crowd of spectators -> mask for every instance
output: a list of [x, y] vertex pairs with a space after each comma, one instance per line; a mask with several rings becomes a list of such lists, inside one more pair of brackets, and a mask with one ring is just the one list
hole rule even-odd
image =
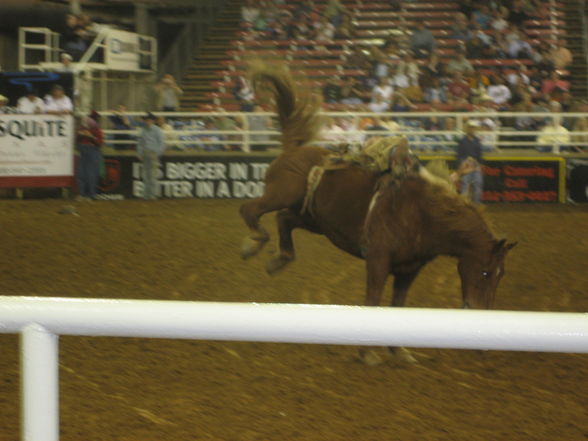
[[[556, 108], [563, 112], [579, 110], [570, 92], [569, 69], [573, 56], [559, 33], [547, 34], [534, 40], [530, 36], [530, 20], [552, 19], [549, 0], [490, 0], [458, 0], [458, 10], [452, 16], [449, 32], [446, 38], [454, 43], [451, 48], [441, 46], [425, 19], [417, 19], [411, 31], [404, 23], [395, 24], [381, 45], [372, 40], [364, 46], [358, 38], [343, 62], [344, 74], [327, 78], [322, 83], [323, 98], [327, 108], [334, 110], [361, 110], [379, 113], [438, 109], [452, 111], [520, 111], [533, 112]], [[287, 5], [284, 0], [248, 0], [242, 11], [244, 39], [291, 40], [297, 49], [339, 49], [337, 39], [354, 39], [358, 35], [354, 4], [343, 5], [340, 0], [330, 0], [322, 4], [307, 0]], [[509, 122], [519, 129], [540, 130], [550, 124], [546, 118], [517, 119]], [[241, 78], [235, 90], [235, 97], [252, 108], [253, 93]], [[482, 122], [485, 129], [494, 130], [500, 123], [497, 119], [485, 118]], [[403, 2], [391, 2], [389, 10], [403, 10]], [[575, 121], [563, 121], [561, 126], [571, 130], [575, 125]], [[445, 129], [445, 120], [438, 125], [440, 130]]]

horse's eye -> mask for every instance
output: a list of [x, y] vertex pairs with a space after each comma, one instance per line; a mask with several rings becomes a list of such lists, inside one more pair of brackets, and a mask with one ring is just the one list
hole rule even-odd
[[486, 279], [487, 278], [491, 275], [490, 274], [488, 271], [483, 271], [482, 273], [482, 277]]

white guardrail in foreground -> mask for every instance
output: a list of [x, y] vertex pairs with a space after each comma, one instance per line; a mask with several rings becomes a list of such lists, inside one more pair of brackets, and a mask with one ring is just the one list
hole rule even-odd
[[588, 313], [559, 313], [345, 306], [325, 305], [231, 303], [97, 299], [43, 298], [35, 297], [0, 297], [0, 333], [21, 333], [22, 437], [23, 441], [59, 441], [58, 335], [191, 339], [384, 346], [588, 353]]

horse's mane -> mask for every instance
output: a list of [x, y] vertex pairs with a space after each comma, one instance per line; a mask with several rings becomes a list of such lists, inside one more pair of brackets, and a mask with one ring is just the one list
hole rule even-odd
[[310, 87], [301, 87], [297, 85], [290, 72], [284, 64], [270, 65], [260, 61], [252, 61], [249, 67], [249, 73], [254, 88], [258, 91], [270, 84], [275, 100], [276, 109], [281, 126], [282, 136], [282, 144], [284, 149], [306, 145], [317, 138], [322, 125], [322, 119], [319, 114], [322, 102], [320, 96], [313, 93]]
[[[456, 192], [448, 189], [447, 186], [432, 182], [420, 176], [407, 177], [405, 182], [399, 187], [390, 187], [383, 189], [381, 202], [384, 207], [392, 207], [396, 216], [403, 216], [407, 206], [418, 208], [418, 212], [427, 218], [432, 225], [444, 232], [449, 233], [458, 240], [471, 244], [486, 241], [490, 242], [495, 239], [490, 224], [481, 210]], [[410, 225], [410, 221], [402, 224]], [[378, 228], [373, 224], [371, 227]]]

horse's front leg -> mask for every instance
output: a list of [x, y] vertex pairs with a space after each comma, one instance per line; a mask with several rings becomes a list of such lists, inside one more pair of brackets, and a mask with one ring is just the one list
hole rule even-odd
[[[368, 249], [366, 258], [367, 278], [365, 306], [379, 306], [384, 288], [390, 271], [390, 260], [387, 252], [377, 253], [372, 249]], [[383, 363], [383, 359], [370, 347], [363, 347], [359, 349], [359, 357], [361, 361], [370, 366], [374, 366]]]
[[293, 210], [289, 209], [279, 210], [276, 216], [279, 238], [279, 252], [270, 260], [266, 266], [266, 270], [271, 276], [282, 269], [295, 259], [295, 251], [292, 236], [292, 231], [296, 228], [304, 226], [304, 223], [300, 214]]
[[[395, 273], [394, 278], [391, 307], [403, 307], [410, 288], [420, 271], [420, 268], [413, 272], [396, 274]], [[396, 359], [404, 362], [413, 363], [417, 363], [417, 361], [405, 347], [389, 347], [389, 350]]]

